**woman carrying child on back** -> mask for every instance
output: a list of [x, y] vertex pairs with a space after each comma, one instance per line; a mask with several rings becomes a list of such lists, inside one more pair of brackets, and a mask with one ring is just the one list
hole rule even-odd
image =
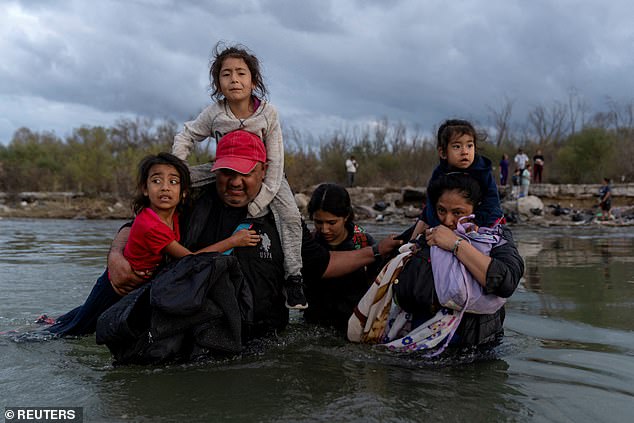
[[276, 109], [264, 99], [267, 92], [262, 76], [258, 59], [245, 48], [239, 45], [221, 49], [221, 42], [215, 46], [214, 56], [209, 73], [212, 91], [211, 95], [215, 102], [204, 109], [194, 121], [186, 122], [183, 130], [175, 136], [172, 153], [183, 160], [187, 159], [195, 143], [213, 137], [218, 142], [221, 137], [232, 131], [240, 129], [253, 133], [260, 137], [265, 144], [268, 161], [268, 167], [261, 191], [248, 206], [249, 217], [259, 217], [267, 213], [269, 206], [273, 213], [282, 244], [284, 256], [285, 286], [286, 304], [288, 308], [303, 309], [308, 307], [303, 290], [301, 247], [302, 232], [301, 215], [297, 207], [294, 196], [284, 175], [284, 149], [281, 129]]
[[[135, 273], [149, 281], [163, 263], [166, 255], [177, 258], [193, 253], [179, 243], [180, 235], [178, 213], [183, 205], [190, 189], [190, 175], [187, 167], [181, 160], [169, 153], [146, 156], [139, 164], [137, 187], [137, 194], [133, 202], [133, 207], [136, 214], [124, 252], [125, 256]], [[61, 336], [68, 335], [82, 335], [94, 332], [97, 320], [102, 313], [121, 299], [124, 295], [116, 290], [110, 282], [108, 268], [96, 282], [84, 304], [59, 317], [53, 325], [45, 330]], [[261, 240], [255, 231], [244, 229], [236, 232], [230, 237], [200, 250], [193, 254], [208, 252], [223, 252], [235, 247], [254, 246]]]
[[[475, 207], [475, 223], [479, 226], [493, 226], [498, 223], [505, 223], [496, 182], [492, 172], [491, 161], [487, 158], [476, 153], [477, 143], [485, 140], [486, 136], [477, 132], [472, 124], [465, 120], [452, 119], [444, 122], [437, 131], [437, 148], [440, 160], [439, 164], [434, 170], [428, 184], [428, 189], [431, 184], [441, 176], [456, 172], [468, 174], [478, 181], [482, 195], [481, 200]], [[438, 226], [440, 222], [436, 215], [436, 211], [432, 207], [428, 196], [425, 206], [417, 223], [411, 238], [414, 239], [428, 228]]]
[[[385, 267], [371, 290], [362, 299], [349, 321], [348, 339], [355, 342], [378, 343], [398, 351], [426, 350], [433, 351], [432, 355], [441, 353], [446, 346], [465, 347], [496, 344], [501, 339], [505, 317], [504, 302], [516, 289], [524, 271], [524, 263], [514, 243], [511, 231], [504, 225], [479, 228], [471, 223], [476, 206], [481, 200], [479, 183], [473, 178], [463, 173], [444, 175], [431, 183], [428, 194], [435, 214], [441, 224], [426, 230], [419, 249], [410, 250], [408, 245], [401, 248], [401, 253]], [[383, 274], [396, 269], [394, 260], [403, 260], [401, 273]]]

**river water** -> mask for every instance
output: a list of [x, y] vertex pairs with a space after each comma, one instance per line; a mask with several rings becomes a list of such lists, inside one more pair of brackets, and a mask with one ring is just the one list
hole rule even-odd
[[[631, 421], [634, 408], [634, 228], [577, 227], [567, 228], [512, 228], [526, 264], [526, 275], [507, 305], [506, 338], [488, 357], [466, 357], [450, 361], [430, 361], [410, 356], [397, 356], [362, 345], [351, 345], [329, 330], [306, 326], [298, 314], [292, 314], [290, 327], [275, 340], [240, 358], [183, 365], [113, 367], [107, 347], [94, 345], [94, 336], [62, 340], [44, 340], [23, 335], [38, 328], [33, 319], [44, 312], [54, 317], [81, 303], [104, 268], [109, 243], [121, 221], [20, 220], [0, 219], [0, 361], [0, 407], [84, 407], [84, 421], [231, 421], [235, 422], [320, 421], [398, 422], [417, 421], [461, 421], [616, 422]], [[386, 225], [368, 225], [369, 232], [378, 237], [402, 228]]]

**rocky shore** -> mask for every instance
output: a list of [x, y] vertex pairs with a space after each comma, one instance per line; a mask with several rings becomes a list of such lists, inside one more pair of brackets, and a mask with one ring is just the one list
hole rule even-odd
[[[535, 184], [530, 186], [529, 196], [517, 199], [511, 198], [511, 187], [499, 187], [503, 211], [509, 224], [523, 224], [527, 223], [545, 226], [561, 226], [587, 224], [600, 224], [616, 226], [625, 226], [634, 225], [634, 184], [618, 184], [612, 186], [613, 206], [611, 218], [606, 221], [599, 219], [598, 196], [600, 184], [568, 184], [564, 185], [546, 184]], [[425, 187], [404, 187], [398, 188], [376, 187], [354, 187], [349, 190], [357, 219], [361, 221], [366, 220], [394, 223], [404, 223], [413, 221], [421, 212], [421, 205], [425, 200]], [[297, 202], [304, 215], [312, 189], [295, 195]]]
[[[547, 226], [556, 225], [602, 224], [619, 226], [634, 225], [634, 184], [617, 184], [613, 186], [613, 218], [607, 221], [598, 220], [597, 194], [601, 185], [567, 185], [535, 184], [530, 186], [530, 196], [518, 199], [510, 199], [510, 187], [501, 187], [500, 192], [503, 209], [510, 224], [528, 223]], [[96, 196], [89, 196], [82, 193], [64, 192], [24, 192], [14, 194], [0, 193], [0, 218], [47, 218], [70, 219], [128, 219], [132, 217], [130, 201], [108, 194]], [[370, 220], [391, 223], [407, 223], [413, 221], [421, 212], [420, 206], [425, 202], [425, 187], [354, 187], [349, 189], [357, 220], [362, 221]], [[296, 194], [297, 203], [304, 216], [313, 187]]]
[[14, 194], [0, 193], [0, 218], [40, 218], [63, 219], [128, 219], [133, 216], [129, 200], [122, 200], [110, 194], [104, 194], [97, 196], [89, 196], [82, 193], [72, 192], [23, 192]]

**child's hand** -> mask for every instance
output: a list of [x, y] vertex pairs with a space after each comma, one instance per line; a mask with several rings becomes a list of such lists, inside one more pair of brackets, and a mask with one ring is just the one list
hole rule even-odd
[[477, 232], [479, 229], [479, 227], [474, 223], [471, 227], [469, 231], [468, 230], [469, 234], [471, 232]]
[[149, 279], [153, 276], [154, 272], [155, 271], [151, 269], [148, 269], [144, 270], [134, 270], [134, 273], [138, 276], [144, 279]]
[[255, 246], [260, 242], [261, 238], [255, 230], [246, 229], [242, 229], [234, 233], [230, 238], [231, 243], [235, 247], [240, 247]]

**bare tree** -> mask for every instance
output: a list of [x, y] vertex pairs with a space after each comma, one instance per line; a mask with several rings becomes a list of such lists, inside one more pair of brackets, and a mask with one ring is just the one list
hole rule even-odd
[[410, 136], [411, 144], [412, 151], [416, 151], [424, 148], [426, 145], [435, 148], [435, 144], [434, 140], [423, 134], [423, 132], [419, 125], [416, 125], [413, 130], [413, 134]]
[[554, 144], [558, 144], [563, 141], [569, 127], [567, 123], [568, 111], [567, 106], [559, 102], [555, 102], [552, 107], [548, 109], [542, 105], [536, 106], [533, 110], [529, 112], [528, 120], [539, 145]]
[[496, 128], [495, 144], [498, 149], [504, 140], [510, 138], [510, 122], [514, 100], [505, 97], [502, 105], [499, 110], [496, 109], [490, 106], [487, 106], [491, 115], [492, 125]]
[[388, 143], [391, 151], [393, 154], [397, 154], [405, 149], [407, 145], [407, 129], [405, 124], [401, 122], [392, 125], [390, 133], [390, 139]]
[[293, 126], [285, 126], [282, 127], [285, 150], [286, 152], [301, 151], [307, 147], [315, 146], [317, 143], [311, 134], [302, 133], [299, 129]]
[[607, 103], [612, 120], [615, 129], [619, 132], [630, 130], [634, 127], [634, 103], [631, 101], [623, 105], [620, 104], [615, 100], [608, 96]]
[[389, 121], [387, 117], [383, 117], [381, 120], [377, 121], [374, 127], [373, 139], [371, 141], [372, 148], [371, 151], [374, 154], [380, 154], [387, 151], [388, 149], [387, 143], [390, 126]]
[[571, 87], [568, 91], [568, 111], [570, 126], [570, 133], [575, 134], [578, 128], [581, 129], [586, 126], [586, 115], [589, 110], [588, 102], [580, 95], [575, 87]]
[[614, 117], [611, 112], [597, 112], [591, 117], [590, 122], [591, 126], [595, 128], [608, 129], [613, 126]]

